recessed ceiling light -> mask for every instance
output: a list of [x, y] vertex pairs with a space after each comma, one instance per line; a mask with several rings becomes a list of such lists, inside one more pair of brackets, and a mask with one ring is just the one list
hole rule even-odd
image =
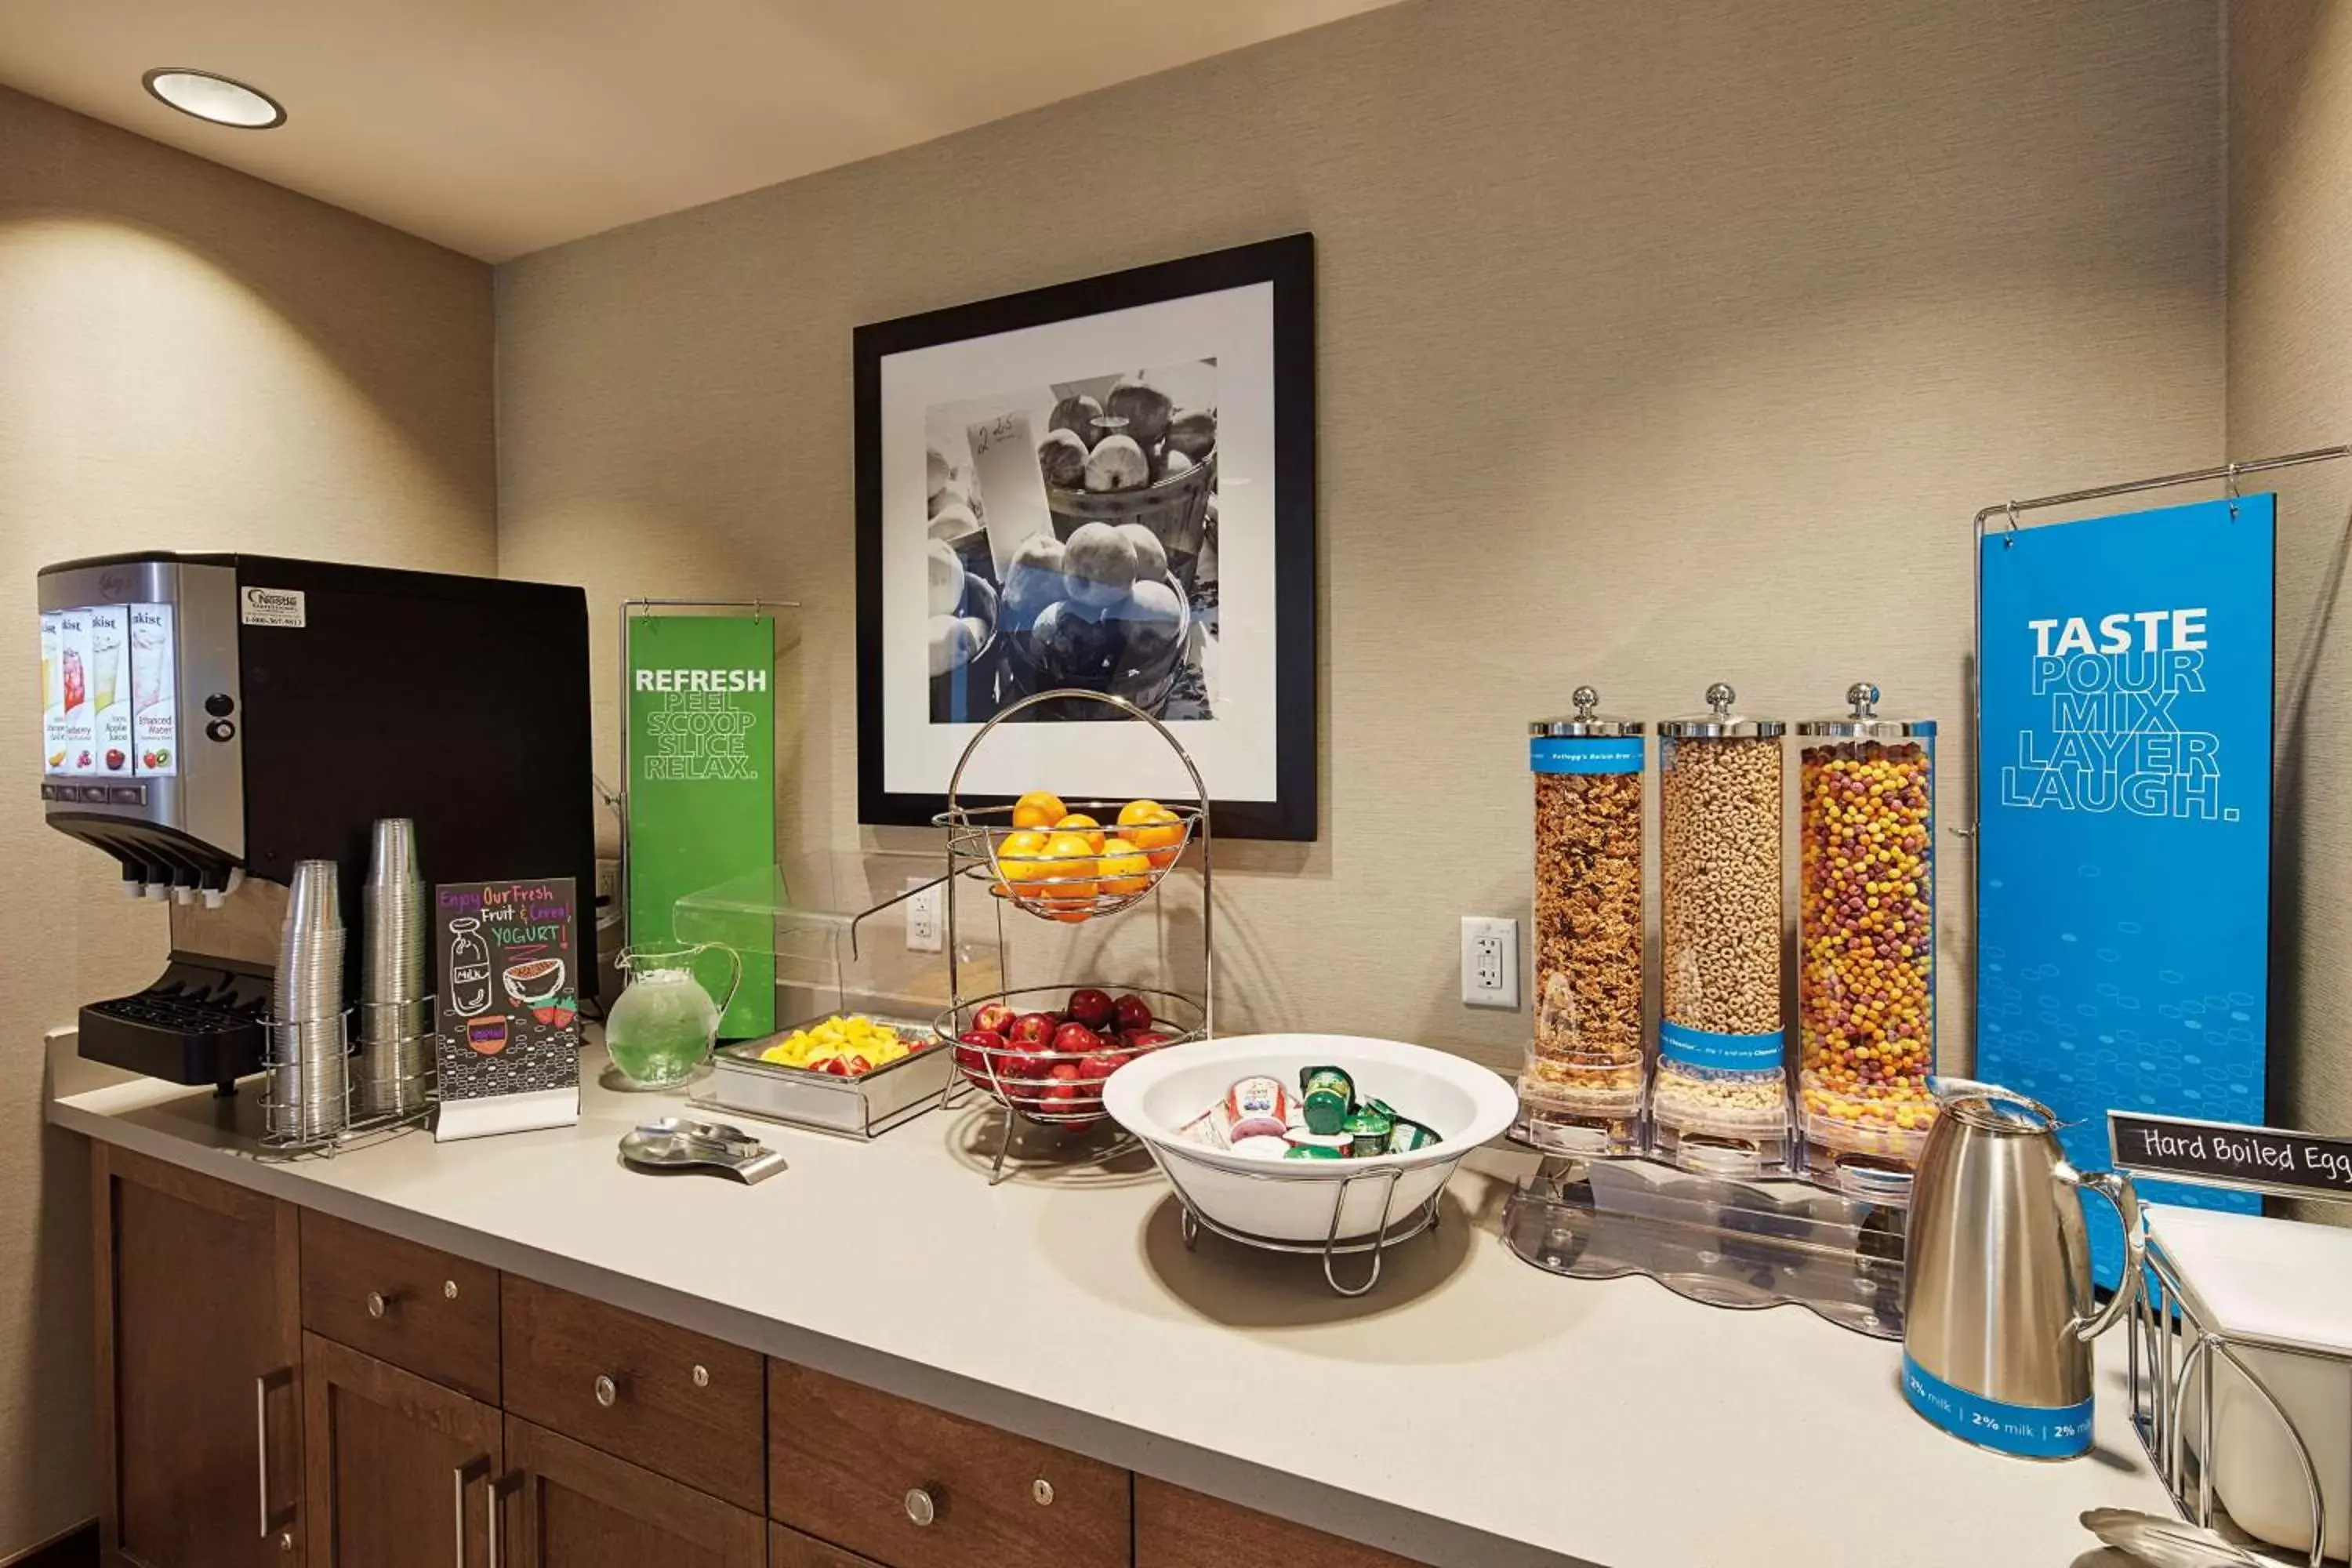
[[285, 110], [271, 98], [247, 85], [212, 72], [186, 68], [160, 68], [148, 71], [142, 79], [147, 90], [162, 102], [184, 113], [213, 123], [241, 129], [268, 129], [282, 124], [287, 118]]

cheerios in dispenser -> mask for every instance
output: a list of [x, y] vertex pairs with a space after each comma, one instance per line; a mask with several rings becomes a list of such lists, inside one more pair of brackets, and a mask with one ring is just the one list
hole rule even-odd
[[1708, 712], [1660, 722], [1662, 1019], [1651, 1102], [1656, 1152], [1685, 1168], [1736, 1176], [1780, 1172], [1788, 1164], [1787, 1084], [1784, 1063], [1782, 958], [1782, 721], [1735, 715], [1733, 688], [1718, 682], [1707, 690]]

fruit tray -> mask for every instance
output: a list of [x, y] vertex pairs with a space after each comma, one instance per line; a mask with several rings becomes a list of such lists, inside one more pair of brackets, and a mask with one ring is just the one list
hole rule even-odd
[[949, 1054], [930, 1038], [930, 1025], [904, 1019], [878, 1017], [920, 1045], [905, 1057], [852, 1078], [761, 1059], [761, 1052], [795, 1031], [788, 1027], [764, 1038], [719, 1047], [714, 1054], [711, 1078], [690, 1100], [697, 1104], [859, 1139], [872, 1139], [918, 1116], [940, 1100], [953, 1077]]
[[[1202, 1003], [1181, 994], [1152, 988], [1129, 988], [1115, 997], [1097, 987], [1032, 987], [971, 999], [941, 1013], [933, 1026], [966, 1083], [1031, 1121], [1072, 1128], [1103, 1121], [1102, 1083], [1118, 1068], [1142, 1055], [1202, 1037], [1207, 1020]], [[1150, 1010], [1140, 1027], [1097, 1029], [1072, 1015], [1084, 1013], [1091, 997], [1114, 1006], [1132, 999]], [[1003, 1045], [979, 1039], [982, 1019], [992, 1019], [999, 1009], [1010, 1014], [1012, 1027], [1024, 1029], [1020, 1038], [985, 1030]], [[1060, 1038], [1069, 1029], [1083, 1030], [1083, 1037]]]
[[1025, 852], [1015, 836], [1026, 833], [1050, 840], [1058, 834], [1014, 824], [1018, 805], [951, 807], [932, 820], [949, 831], [951, 863], [964, 867], [963, 875], [988, 884], [993, 895], [1038, 918], [1074, 924], [1124, 910], [1147, 898], [1181, 858], [1201, 826], [1202, 813], [1197, 805], [1162, 807], [1164, 817], [1150, 822], [1120, 825], [1119, 816], [1126, 802], [1076, 800], [1063, 803], [1067, 810], [1094, 817], [1106, 839], [1128, 836], [1135, 853], [1119, 855]]

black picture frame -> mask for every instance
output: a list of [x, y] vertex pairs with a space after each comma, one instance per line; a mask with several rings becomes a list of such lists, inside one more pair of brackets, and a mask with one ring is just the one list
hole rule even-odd
[[[1212, 800], [1213, 829], [1221, 837], [1312, 842], [1319, 834], [1318, 696], [1317, 668], [1317, 481], [1314, 237], [1302, 233], [859, 327], [854, 332], [855, 474], [857, 589], [858, 821], [873, 825], [928, 825], [948, 805], [945, 794], [899, 792], [886, 788], [883, 669], [883, 533], [885, 511], [882, 414], [883, 365], [891, 355], [1263, 283], [1273, 289], [1274, 552], [1276, 752], [1274, 800]], [[1003, 805], [1005, 797], [972, 795], [966, 805]]]

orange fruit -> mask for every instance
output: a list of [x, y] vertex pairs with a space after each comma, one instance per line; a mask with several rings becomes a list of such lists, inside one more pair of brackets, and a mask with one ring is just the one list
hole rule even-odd
[[1041, 879], [1055, 875], [1052, 865], [1045, 860], [1050, 836], [1042, 831], [1023, 829], [1007, 835], [998, 845], [998, 866], [1004, 881], [997, 885], [1003, 895], [1025, 901], [1042, 896], [1037, 890], [1024, 891], [1011, 885]]
[[1060, 799], [1050, 792], [1032, 791], [1021, 796], [1013, 810], [1012, 822], [1014, 828], [1032, 829], [1049, 829], [1068, 814]]
[[1090, 903], [1098, 890], [1095, 878], [1098, 868], [1092, 845], [1083, 833], [1056, 831], [1047, 841], [1045, 859], [1035, 863], [1043, 867], [1047, 880], [1034, 890], [1047, 900], [1063, 903]]
[[1150, 887], [1150, 860], [1133, 844], [1123, 837], [1111, 837], [1107, 843], [1097, 867], [1101, 875], [1100, 890], [1105, 894], [1120, 897], [1141, 894]]
[[1069, 814], [1054, 825], [1056, 831], [1076, 833], [1087, 839], [1093, 853], [1100, 855], [1105, 847], [1106, 837], [1096, 819], [1084, 814]]
[[1184, 822], [1173, 811], [1154, 802], [1132, 802], [1122, 813], [1122, 835], [1134, 847], [1145, 851], [1152, 867], [1164, 869], [1180, 858], [1186, 836]]

